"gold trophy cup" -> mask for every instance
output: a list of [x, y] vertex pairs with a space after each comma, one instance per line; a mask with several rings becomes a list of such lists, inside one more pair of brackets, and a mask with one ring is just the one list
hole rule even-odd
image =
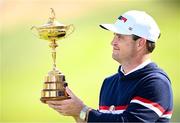
[[74, 30], [74, 26], [72, 24], [70, 25], [65, 25], [58, 22], [55, 18], [55, 13], [53, 9], [51, 7], [51, 15], [49, 18], [49, 19], [48, 23], [38, 27], [33, 26], [31, 29], [35, 29], [38, 37], [41, 39], [43, 39], [49, 41], [50, 44], [49, 45], [52, 50], [51, 52], [52, 54], [53, 63], [53, 67], [51, 71], [49, 71], [47, 75], [45, 77], [43, 90], [41, 92], [41, 96], [40, 100], [44, 103], [46, 103], [46, 101], [51, 101], [68, 99], [70, 98], [68, 94], [66, 93], [65, 88], [67, 85], [66, 81], [65, 80], [65, 76], [57, 69], [56, 64], [56, 50], [55, 50], [58, 45], [56, 41], [64, 38], [71, 34]]

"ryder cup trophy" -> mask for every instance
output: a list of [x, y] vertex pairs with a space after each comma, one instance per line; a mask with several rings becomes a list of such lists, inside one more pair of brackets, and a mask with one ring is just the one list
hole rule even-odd
[[74, 31], [74, 27], [71, 23], [71, 25], [65, 25], [60, 23], [56, 21], [55, 17], [55, 13], [53, 9], [51, 7], [51, 15], [47, 23], [41, 26], [37, 27], [33, 26], [32, 29], [32, 30], [36, 31], [37, 36], [41, 39], [47, 40], [49, 42], [49, 46], [51, 49], [53, 65], [52, 70], [48, 72], [48, 73], [45, 77], [44, 82], [44, 86], [42, 91], [41, 92], [41, 98], [40, 100], [44, 103], [46, 103], [46, 101], [51, 101], [68, 99], [70, 98], [68, 94], [66, 93], [65, 88], [67, 85], [66, 81], [65, 80], [65, 76], [57, 69], [56, 64], [56, 47], [58, 47], [57, 41], [64, 38], [68, 36]]

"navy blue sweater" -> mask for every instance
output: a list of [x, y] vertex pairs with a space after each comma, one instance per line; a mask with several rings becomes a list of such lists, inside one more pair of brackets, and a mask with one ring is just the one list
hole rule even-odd
[[118, 72], [114, 75], [109, 77], [104, 80], [100, 93], [99, 108], [98, 110], [90, 110], [88, 118], [88, 122], [169, 122], [172, 115], [173, 103], [173, 98], [170, 80], [165, 72], [159, 68], [157, 66], [155, 63], [150, 63], [143, 68], [133, 72], [125, 76], [120, 70], [120, 65]]

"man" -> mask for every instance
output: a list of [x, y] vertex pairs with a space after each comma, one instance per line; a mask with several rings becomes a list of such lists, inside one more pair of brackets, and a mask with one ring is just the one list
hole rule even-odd
[[103, 28], [114, 32], [114, 38], [111, 44], [113, 47], [113, 51], [112, 55], [113, 59], [121, 64], [119, 68], [117, 73], [105, 79], [102, 86], [100, 94], [99, 105], [99, 109], [95, 110], [87, 106], [77, 97], [73, 94], [69, 88], [66, 88], [67, 93], [71, 96], [71, 99], [62, 101], [48, 101], [49, 106], [53, 108], [63, 115], [68, 116], [73, 116], [77, 121], [84, 122], [82, 121], [89, 122], [169, 122], [172, 115], [173, 105], [173, 98], [170, 80], [165, 72], [159, 68], [157, 66], [155, 63], [151, 62], [150, 57], [151, 52], [154, 50], [156, 41], [160, 36], [160, 31], [156, 23], [152, 17], [143, 11], [131, 10], [121, 15], [117, 20], [115, 24], [101, 24], [100, 26]]

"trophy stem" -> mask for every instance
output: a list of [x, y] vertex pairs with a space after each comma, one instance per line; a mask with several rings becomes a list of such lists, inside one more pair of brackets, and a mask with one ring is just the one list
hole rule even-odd
[[53, 38], [49, 46], [52, 48], [51, 54], [52, 52], [53, 65], [53, 70], [57, 69], [56, 68], [56, 47], [58, 47], [58, 43], [57, 45], [55, 38], [54, 40]]
[[57, 68], [56, 67], [56, 52], [54, 48], [54, 51], [52, 51], [53, 65], [53, 69]]

